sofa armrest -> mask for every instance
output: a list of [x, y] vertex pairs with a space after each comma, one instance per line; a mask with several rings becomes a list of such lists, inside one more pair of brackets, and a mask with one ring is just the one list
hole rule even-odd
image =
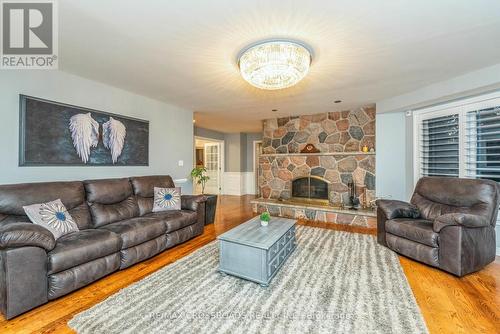
[[28, 246], [39, 247], [49, 251], [55, 247], [56, 242], [52, 233], [43, 227], [32, 223], [10, 223], [0, 227], [0, 249], [7, 248], [25, 247]]
[[383, 212], [388, 220], [398, 218], [410, 218], [415, 219], [420, 217], [420, 212], [417, 207], [409, 203], [401, 201], [395, 200], [377, 200], [376, 202], [377, 208]]
[[206, 201], [206, 197], [202, 195], [181, 195], [181, 208], [185, 210], [197, 211], [200, 202], [201, 203], [202, 203]]
[[449, 226], [461, 226], [469, 228], [475, 228], [486, 227], [490, 225], [489, 220], [482, 216], [470, 214], [460, 213], [451, 213], [449, 214], [445, 214], [438, 217], [434, 220], [433, 226], [433, 230], [437, 233], [441, 231], [444, 227]]
[[197, 212], [197, 224], [204, 226], [205, 224], [205, 203], [207, 199], [204, 195], [181, 195], [181, 209], [189, 210]]

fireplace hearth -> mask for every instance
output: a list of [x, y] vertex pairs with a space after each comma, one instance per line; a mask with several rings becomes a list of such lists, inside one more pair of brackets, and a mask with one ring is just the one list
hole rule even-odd
[[319, 177], [310, 176], [308, 177], [304, 177], [298, 178], [292, 181], [292, 197], [299, 198], [328, 200], [328, 182]]

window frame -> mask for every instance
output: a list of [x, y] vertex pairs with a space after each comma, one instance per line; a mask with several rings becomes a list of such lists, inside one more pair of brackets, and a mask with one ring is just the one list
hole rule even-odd
[[500, 106], [500, 91], [493, 92], [436, 105], [411, 111], [408, 112], [412, 114], [413, 120], [413, 169], [414, 187], [421, 176], [421, 157], [420, 144], [422, 133], [422, 122], [427, 119], [458, 114], [459, 122], [459, 177], [468, 177], [466, 169], [466, 161], [467, 157], [466, 150], [467, 133], [466, 124], [466, 118], [468, 112], [499, 106]]

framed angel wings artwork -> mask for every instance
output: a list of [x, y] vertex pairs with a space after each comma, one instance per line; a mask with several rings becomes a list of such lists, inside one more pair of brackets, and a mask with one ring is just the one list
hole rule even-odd
[[142, 120], [57, 102], [24, 95], [20, 95], [20, 125], [19, 166], [66, 166], [70, 165], [83, 166], [111, 165], [124, 166], [147, 166], [149, 162], [149, 121]]

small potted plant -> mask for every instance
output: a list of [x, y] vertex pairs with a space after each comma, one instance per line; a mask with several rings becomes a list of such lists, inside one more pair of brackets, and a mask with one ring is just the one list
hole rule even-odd
[[268, 226], [269, 220], [270, 222], [271, 217], [269, 213], [269, 212], [266, 211], [262, 213], [261, 212], [260, 219], [261, 226]]
[[201, 185], [201, 193], [205, 196], [206, 200], [205, 205], [205, 225], [213, 223], [215, 219], [216, 208], [217, 204], [217, 194], [205, 194], [205, 188], [206, 184], [210, 178], [207, 174], [206, 176], [207, 170], [204, 166], [199, 167], [193, 168], [190, 174], [191, 178], [198, 184]]

